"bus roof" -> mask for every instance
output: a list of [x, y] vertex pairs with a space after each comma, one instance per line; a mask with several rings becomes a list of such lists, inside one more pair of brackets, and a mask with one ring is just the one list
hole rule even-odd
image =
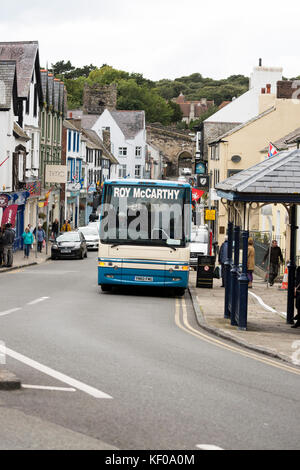
[[128, 185], [153, 185], [171, 187], [177, 187], [190, 188], [190, 184], [185, 182], [176, 181], [164, 180], [139, 179], [123, 179], [121, 180], [107, 180], [103, 183], [105, 184]]

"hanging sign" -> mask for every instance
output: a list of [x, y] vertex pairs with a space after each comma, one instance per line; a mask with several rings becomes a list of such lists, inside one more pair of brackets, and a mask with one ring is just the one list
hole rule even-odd
[[206, 210], [205, 213], [205, 219], [208, 221], [215, 221], [216, 217], [216, 211], [214, 210]]
[[6, 224], [11, 224], [13, 228], [15, 225], [17, 212], [18, 210], [18, 205], [14, 204], [7, 207], [6, 208], [3, 213], [1, 225], [2, 226]]

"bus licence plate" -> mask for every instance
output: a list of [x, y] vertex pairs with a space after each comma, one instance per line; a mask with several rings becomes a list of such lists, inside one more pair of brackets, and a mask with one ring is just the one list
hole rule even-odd
[[135, 277], [135, 281], [140, 282], [153, 282], [153, 277], [137, 276]]

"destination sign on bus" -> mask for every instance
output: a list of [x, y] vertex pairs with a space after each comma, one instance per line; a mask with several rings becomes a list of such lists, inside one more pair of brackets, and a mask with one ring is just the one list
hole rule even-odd
[[154, 187], [144, 189], [139, 187], [121, 187], [119, 186], [114, 188], [113, 196], [120, 198], [129, 198], [129, 197], [145, 199], [159, 199], [178, 200], [179, 198], [180, 190], [164, 188], [152, 188]]

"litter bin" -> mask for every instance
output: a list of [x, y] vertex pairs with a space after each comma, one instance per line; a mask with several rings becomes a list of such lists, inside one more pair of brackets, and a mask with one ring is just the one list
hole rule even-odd
[[197, 276], [197, 280], [196, 287], [203, 288], [213, 288], [213, 277], [215, 266], [215, 260], [216, 260], [215, 256], [206, 256], [200, 255], [202, 256], [198, 256]]

